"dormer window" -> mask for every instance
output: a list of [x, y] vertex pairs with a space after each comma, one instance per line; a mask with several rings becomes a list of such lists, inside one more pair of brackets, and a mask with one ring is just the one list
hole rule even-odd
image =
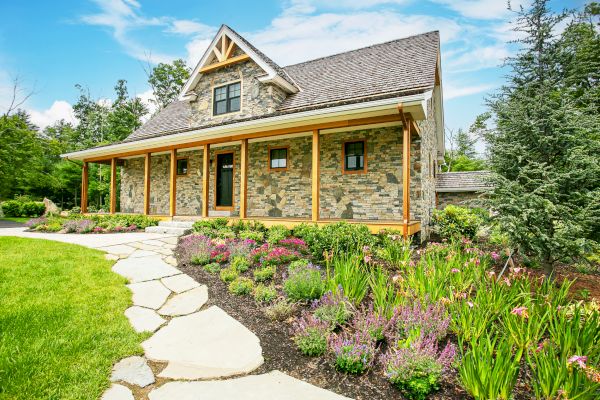
[[241, 97], [241, 82], [230, 84], [214, 88], [214, 98], [213, 115], [219, 115], [233, 112], [240, 111]]

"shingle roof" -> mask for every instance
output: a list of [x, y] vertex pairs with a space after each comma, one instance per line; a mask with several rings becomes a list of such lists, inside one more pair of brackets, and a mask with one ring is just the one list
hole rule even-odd
[[[286, 80], [300, 88], [299, 92], [288, 96], [274, 113], [226, 122], [231, 123], [339, 105], [360, 102], [429, 90], [435, 85], [435, 77], [439, 48], [439, 31], [431, 32], [374, 45], [281, 68], [237, 33], [238, 38], [248, 45]], [[127, 142], [176, 133], [184, 130], [205, 128], [226, 123], [191, 126], [191, 110], [188, 102], [177, 100], [159, 112], [125, 140]]]
[[485, 181], [489, 178], [491, 173], [488, 171], [471, 171], [467, 172], [453, 172], [441, 173], [437, 175], [436, 190], [438, 192], [457, 192], [480, 191], [490, 188], [489, 182]]

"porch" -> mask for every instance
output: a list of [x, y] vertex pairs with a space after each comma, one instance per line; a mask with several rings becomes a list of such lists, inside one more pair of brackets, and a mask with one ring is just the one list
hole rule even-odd
[[[216, 139], [211, 141], [195, 142], [84, 160], [81, 209], [87, 213], [88, 164], [92, 162], [109, 163], [111, 167], [110, 194], [110, 213], [133, 213], [159, 217], [165, 220], [192, 220], [226, 216], [232, 219], [260, 221], [267, 226], [281, 224], [291, 228], [299, 224], [310, 222], [322, 225], [342, 221], [365, 224], [374, 234], [383, 229], [399, 230], [406, 236], [420, 232], [420, 223], [411, 211], [411, 195], [420, 190], [411, 179], [411, 168], [419, 152], [418, 148], [411, 150], [420, 132], [410, 113], [403, 113], [401, 105], [397, 114], [360, 118], [308, 127], [296, 127]], [[364, 143], [364, 172], [346, 171], [340, 163], [344, 158], [344, 144], [347, 140]], [[272, 169], [270, 157], [272, 148], [287, 148], [285, 167]], [[230, 170], [231, 182], [223, 202], [222, 165], [224, 161]], [[122, 166], [121, 202], [117, 204], [117, 166]], [[228, 155], [223, 162], [221, 155]], [[127, 176], [127, 185], [122, 184]]]

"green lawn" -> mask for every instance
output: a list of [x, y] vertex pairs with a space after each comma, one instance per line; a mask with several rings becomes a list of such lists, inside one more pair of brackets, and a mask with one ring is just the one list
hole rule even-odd
[[105, 259], [102, 252], [74, 245], [42, 240], [7, 237], [0, 237], [0, 399], [98, 399], [108, 385], [112, 364], [129, 355], [142, 353], [140, 343], [146, 336], [135, 333], [123, 313], [131, 302], [131, 295], [125, 284], [125, 279], [112, 272], [110, 268], [113, 262]]
[[30, 220], [32, 218], [26, 217], [1, 217], [0, 220], [4, 220], [11, 221], [15, 222], [24, 223]]

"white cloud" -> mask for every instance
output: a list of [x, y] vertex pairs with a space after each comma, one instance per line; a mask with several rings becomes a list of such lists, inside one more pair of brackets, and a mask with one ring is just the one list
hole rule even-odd
[[[508, 1], [504, 0], [432, 0], [435, 2], [443, 5], [467, 18], [482, 19], [488, 20], [495, 19], [506, 19], [511, 13], [508, 9]], [[518, 9], [520, 5], [525, 5], [526, 0], [511, 0], [510, 2], [512, 9]]]
[[155, 100], [155, 97], [153, 93], [152, 89], [148, 89], [148, 90], [137, 95], [137, 97], [141, 99], [141, 100], [147, 107], [149, 111], [149, 112], [146, 116], [142, 117], [142, 122], [146, 123], [145, 122], [150, 119], [152, 115], [156, 112], [157, 108], [157, 106], [155, 102], [154, 102], [150, 100]]
[[42, 129], [60, 120], [74, 124], [77, 123], [71, 104], [63, 100], [57, 100], [47, 109], [39, 111], [34, 109], [27, 109], [27, 110], [31, 117], [31, 122]]
[[454, 73], [475, 71], [487, 68], [494, 68], [500, 66], [504, 60], [511, 54], [506, 44], [493, 44], [488, 46], [475, 47], [466, 51], [454, 54], [450, 56], [442, 54], [444, 60], [443, 64], [446, 71]]
[[173, 20], [171, 24], [167, 29], [166, 32], [182, 35], [213, 35], [216, 33], [216, 29], [214, 27], [191, 20]]
[[450, 83], [451, 84], [445, 84], [443, 88], [444, 92], [444, 100], [448, 100], [461, 97], [477, 94], [488, 91], [494, 88], [494, 85], [486, 84], [475, 85], [467, 86], [456, 86]]

